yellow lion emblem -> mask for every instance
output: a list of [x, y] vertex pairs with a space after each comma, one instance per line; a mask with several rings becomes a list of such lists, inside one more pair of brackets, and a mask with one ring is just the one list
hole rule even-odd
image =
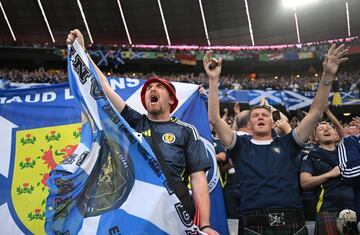
[[175, 142], [176, 138], [175, 138], [174, 134], [170, 133], [166, 133], [162, 136], [162, 140], [166, 143], [170, 144]]

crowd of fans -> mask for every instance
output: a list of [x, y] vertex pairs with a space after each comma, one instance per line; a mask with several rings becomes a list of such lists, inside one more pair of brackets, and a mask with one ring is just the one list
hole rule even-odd
[[[306, 166], [312, 157], [314, 152], [320, 151], [326, 143], [336, 143], [337, 147], [342, 137], [351, 137], [358, 138], [360, 131], [360, 117], [353, 117], [351, 121], [347, 123], [340, 123], [328, 108], [325, 112], [323, 121], [319, 123], [309, 140], [299, 155], [296, 156], [296, 163], [299, 173], [308, 172]], [[228, 218], [237, 218], [240, 203], [236, 201], [239, 197], [239, 192], [235, 190], [237, 184], [234, 166], [230, 159], [232, 159], [232, 156], [222, 157], [222, 154], [232, 155], [223, 148], [215, 147], [218, 163], [223, 181], [225, 204]], [[237, 135], [251, 134], [251, 130], [247, 127], [249, 119], [249, 110], [244, 110], [236, 103], [231, 111], [225, 108], [221, 111], [222, 119], [226, 121], [231, 128], [235, 131]], [[318, 186], [313, 185], [311, 188], [306, 187], [305, 183], [301, 182], [302, 190], [302, 200], [306, 220], [315, 220], [318, 222], [318, 217], [327, 210], [324, 205], [322, 210], [319, 213], [318, 192]], [[291, 120], [281, 113], [280, 118], [281, 122], [277, 122], [276, 126], [272, 131], [272, 136], [283, 136], [291, 132], [307, 114], [306, 112], [300, 112], [295, 116]], [[326, 174], [331, 174], [327, 172], [324, 176], [328, 177], [322, 184], [321, 187], [326, 184], [327, 188], [329, 183], [334, 187], [331, 189], [335, 191], [335, 187], [339, 187], [343, 184], [334, 185], [334, 181], [341, 179], [338, 174], [329, 177]], [[335, 205], [338, 206], [337, 211], [332, 211], [335, 219], [341, 217], [339, 213], [347, 202], [343, 202]], [[324, 196], [324, 200], [329, 200], [334, 192]], [[328, 139], [326, 140], [319, 138], [323, 136], [327, 137], [331, 136], [333, 140]], [[222, 144], [217, 142], [216, 133], [213, 132], [216, 144]], [[323, 232], [323, 228], [318, 224], [317, 229]], [[264, 98], [261, 104], [269, 105]], [[352, 227], [348, 224], [348, 229], [352, 229], [357, 230], [354, 226]], [[315, 170], [311, 177], [317, 177]], [[318, 233], [317, 234], [336, 234], [334, 233]], [[353, 197], [349, 202], [354, 203]], [[358, 234], [356, 233], [342, 233], [345, 234]], [[337, 157], [337, 153], [334, 149], [335, 156]], [[320, 160], [316, 160], [318, 165]], [[330, 150], [328, 156], [330, 158]], [[336, 170], [335, 167], [332, 173]], [[339, 196], [342, 197], [346, 194]]]
[[[252, 75], [223, 75], [221, 79], [220, 89], [243, 90], [249, 90], [253, 89], [260, 90], [289, 90], [297, 92], [300, 91], [316, 91], [318, 84], [319, 74], [307, 75], [284, 75], [278, 76], [265, 74]], [[9, 69], [0, 69], [0, 79], [16, 83], [46, 83], [53, 84], [62, 83], [67, 81], [67, 72], [63, 70], [58, 70], [54, 69], [46, 70], [43, 67], [32, 71], [28, 70]], [[208, 85], [208, 78], [204, 73], [194, 74], [178, 74], [162, 75], [154, 73], [145, 74], [141, 73], [113, 73], [109, 72], [105, 75], [113, 77], [122, 77], [147, 79], [156, 76], [171, 81], [198, 84], [207, 87]], [[359, 92], [360, 86], [360, 70], [338, 73], [338, 79], [334, 82], [333, 91]]]
[[[257, 58], [260, 53], [287, 53], [310, 52], [318, 53], [323, 55], [329, 48], [332, 43], [343, 43], [348, 47], [356, 47], [360, 45], [360, 39], [357, 37], [353, 38], [341, 39], [327, 41], [323, 41], [300, 44], [278, 45], [261, 46], [257, 47], [244, 46], [231, 48], [223, 47], [218, 47], [212, 48], [216, 53], [233, 56], [235, 59], [252, 58]], [[160, 46], [134, 46], [114, 44], [91, 44], [87, 46], [88, 50], [99, 50], [120, 49], [138, 51], [148, 51], [169, 52], [173, 53], [184, 52], [193, 55], [200, 53], [204, 54], [209, 49], [208, 47], [194, 46]], [[65, 49], [65, 44], [22, 42], [0, 42], [0, 47], [18, 47], [35, 48], [58, 49]]]
[[0, 79], [16, 83], [43, 83], [56, 84], [65, 82], [68, 80], [67, 75], [67, 73], [63, 70], [56, 70], [52, 69], [46, 70], [43, 67], [33, 70], [10, 69], [0, 69]]
[[[324, 55], [329, 48], [332, 42], [339, 44], [343, 43], [348, 47], [360, 47], [360, 38], [356, 37], [354, 38], [341, 39], [300, 44], [278, 45], [260, 46], [250, 47], [252, 46], [217, 47], [211, 48], [216, 54], [220, 55], [224, 58], [230, 55], [234, 60], [243, 59], [257, 59], [260, 54], [269, 53], [289, 53], [312, 52], [321, 60], [323, 59]], [[191, 46], [155, 46], [141, 46], [143, 45], [136, 46], [112, 44], [91, 44], [86, 47], [91, 51], [102, 50], [113, 50], [140, 51], [157, 52], [159, 53], [164, 52], [174, 54], [181, 53], [181, 54], [197, 56], [198, 55], [204, 55], [206, 51], [210, 49], [209, 47]], [[21, 42], [0, 42], [0, 47], [15, 47], [51, 49], [58, 51], [61, 49], [61, 51], [65, 52], [65, 45], [61, 44]]]

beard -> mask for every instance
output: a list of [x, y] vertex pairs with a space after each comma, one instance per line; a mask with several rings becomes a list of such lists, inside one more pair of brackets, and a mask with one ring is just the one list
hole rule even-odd
[[323, 140], [319, 141], [321, 145], [322, 144], [327, 145], [335, 143], [336, 139], [335, 141], [335, 138], [329, 139], [331, 138], [327, 138], [325, 139], [321, 139]]

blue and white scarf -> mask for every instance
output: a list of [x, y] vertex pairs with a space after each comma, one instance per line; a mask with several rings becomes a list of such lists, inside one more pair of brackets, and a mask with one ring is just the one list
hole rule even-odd
[[84, 124], [80, 144], [73, 154], [62, 162], [53, 170], [47, 183], [50, 190], [46, 203], [46, 218], [45, 229], [48, 234], [123, 234], [201, 234], [176, 196], [167, 186], [166, 180], [152, 151], [145, 140], [133, 130], [116, 110], [104, 93], [95, 69], [79, 43], [75, 41], [73, 45], [69, 46], [68, 67], [69, 82], [73, 94], [78, 100], [87, 120]]

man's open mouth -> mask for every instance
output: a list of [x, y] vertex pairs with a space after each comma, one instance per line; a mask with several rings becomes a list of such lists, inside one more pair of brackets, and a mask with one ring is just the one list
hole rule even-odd
[[150, 97], [150, 101], [151, 103], [155, 103], [158, 102], [159, 98], [155, 95], [151, 95]]
[[260, 122], [256, 125], [261, 126], [265, 126], [265, 123], [264, 122]]

